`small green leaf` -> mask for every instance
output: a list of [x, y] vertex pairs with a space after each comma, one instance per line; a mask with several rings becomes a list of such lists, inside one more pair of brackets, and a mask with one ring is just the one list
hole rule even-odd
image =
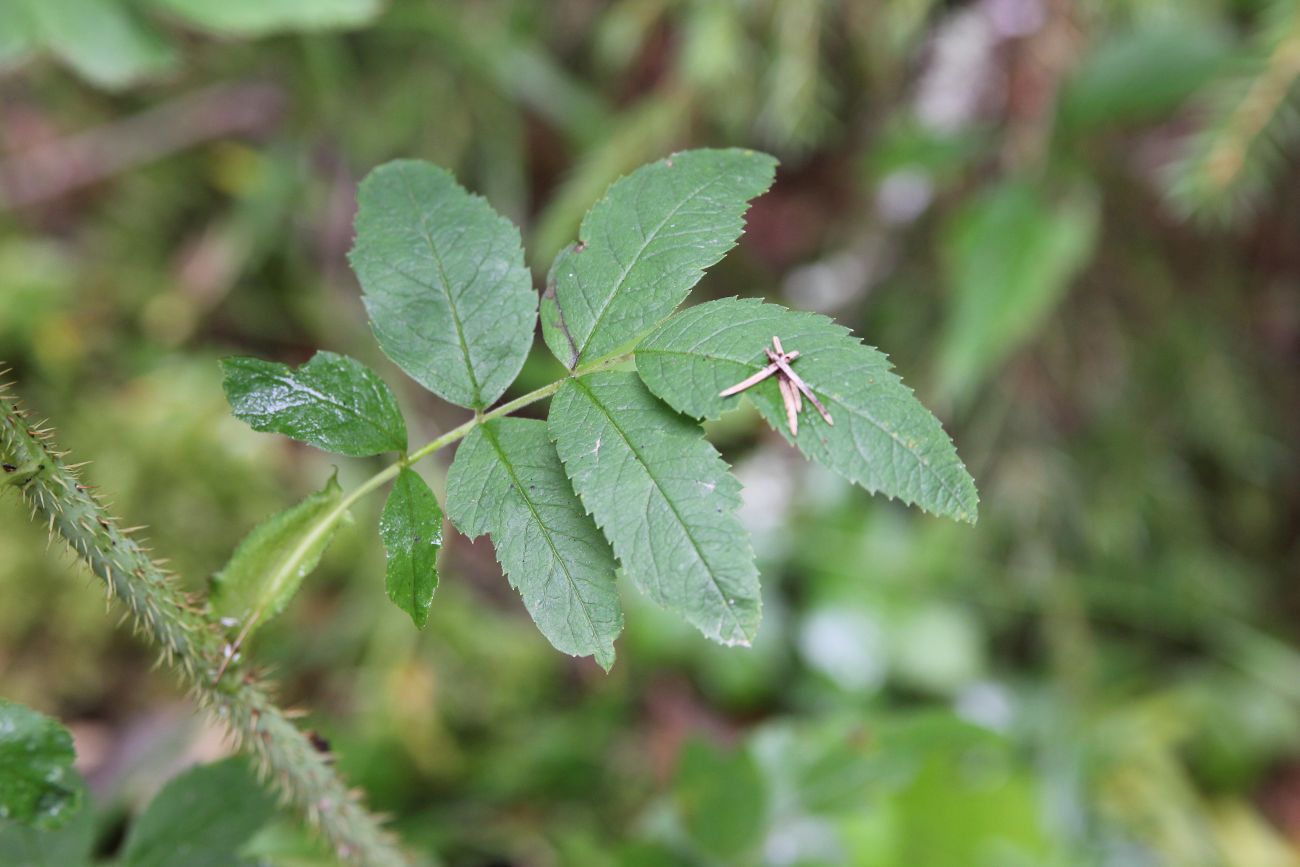
[[758, 576], [747, 534], [735, 514], [740, 504], [740, 486], [697, 424], [676, 413], [650, 393], [634, 373], [611, 371], [568, 380], [553, 399], [548, 428], [576, 492], [610, 541], [626, 575], [656, 603], [683, 616], [709, 638], [727, 644], [750, 644], [758, 629], [761, 604]]
[[238, 627], [241, 639], [246, 639], [254, 629], [281, 612], [299, 588], [304, 577], [315, 568], [333, 536], [338, 524], [348, 516], [346, 510], [341, 508], [342, 492], [336, 477], [332, 477], [323, 490], [309, 497], [302, 502], [263, 521], [244, 538], [223, 570], [213, 577], [211, 600], [213, 611], [229, 627]]
[[759, 768], [749, 751], [743, 748], [731, 753], [725, 753], [704, 741], [692, 740], [683, 749], [675, 784], [675, 800], [688, 836], [698, 849], [709, 856], [733, 863], [762, 844], [767, 823], [767, 786]]
[[80, 808], [81, 792], [72, 766], [75, 756], [71, 734], [55, 720], [19, 704], [0, 699], [0, 818], [18, 821], [39, 829], [51, 830], [62, 826]]
[[542, 303], [543, 335], [557, 359], [571, 369], [629, 346], [669, 315], [684, 299], [706, 269], [720, 260], [737, 242], [749, 200], [766, 191], [773, 181], [776, 160], [754, 150], [699, 150], [685, 151], [641, 168], [614, 183], [583, 220], [578, 243], [561, 252], [554, 263]]
[[479, 425], [460, 446], [448, 475], [447, 512], [459, 529], [471, 538], [490, 533], [500, 563], [540, 630], [557, 649], [572, 655], [592, 655], [607, 671], [615, 660], [613, 642], [621, 630], [623, 619], [615, 581], [615, 562], [608, 545], [574, 493], [542, 421], [505, 418]]
[[233, 413], [257, 431], [280, 433], [329, 451], [350, 456], [366, 456], [388, 451], [404, 451], [407, 445], [407, 430], [395, 398], [388, 385], [366, 366], [348, 357], [321, 350], [299, 368], [248, 357], [223, 358], [224, 388]]
[[402, 160], [383, 165], [371, 172], [360, 187], [355, 243], [349, 258], [364, 290], [372, 328], [384, 352], [409, 375], [442, 398], [462, 406], [482, 409], [496, 400], [517, 376], [531, 346], [536, 320], [537, 296], [524, 261], [518, 229], [480, 197], [467, 193], [446, 170], [421, 161]]
[[260, 36], [280, 32], [311, 31], [357, 27], [372, 20], [382, 9], [381, 0], [219, 0], [151, 0], [154, 4], [175, 14], [184, 20], [219, 33], [243, 36]]
[[252, 863], [237, 856], [247, 842], [276, 812], [274, 800], [265, 793], [242, 758], [231, 758], [213, 764], [196, 767], [171, 780], [155, 797], [131, 827], [124, 845], [123, 867], [233, 867]]
[[417, 628], [423, 628], [427, 621], [429, 608], [438, 583], [436, 564], [437, 554], [442, 544], [442, 513], [435, 496], [421, 476], [404, 466], [400, 471], [380, 517], [379, 529], [387, 554], [386, 588], [389, 598], [411, 617]]
[[108, 88], [121, 88], [149, 75], [163, 71], [174, 62], [174, 52], [155, 29], [142, 20], [134, 9], [118, 0], [18, 0], [18, 5], [26, 10], [30, 30], [36, 41], [47, 47], [53, 54], [93, 85]]
[[1025, 181], [1009, 181], [988, 190], [968, 205], [948, 228], [948, 272], [954, 291], [953, 310], [944, 330], [938, 362], [940, 397], [960, 403], [968, 401], [982, 380], [1034, 334], [1066, 292], [1071, 281], [1092, 255], [1098, 221], [1097, 202], [1087, 189], [1074, 189], [1056, 201], [1048, 200], [1036, 186]]
[[714, 418], [737, 405], [741, 397], [719, 397], [719, 392], [766, 367], [765, 349], [777, 335], [787, 351], [801, 352], [791, 366], [830, 410], [834, 424], [829, 426], [806, 402], [797, 438], [790, 435], [775, 375], [743, 391], [769, 422], [807, 455], [874, 493], [879, 492], [938, 514], [974, 523], [979, 502], [975, 486], [942, 426], [892, 371], [887, 357], [824, 316], [790, 310], [751, 298], [713, 301], [678, 313], [637, 348], [637, 369], [651, 390], [678, 411], [700, 418]]

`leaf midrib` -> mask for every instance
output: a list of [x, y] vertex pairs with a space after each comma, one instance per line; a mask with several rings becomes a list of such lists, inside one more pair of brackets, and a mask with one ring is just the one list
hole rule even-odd
[[[632, 271], [640, 261], [648, 247], [658, 238], [658, 234], [668, 222], [689, 202], [706, 189], [722, 179], [722, 175], [714, 175], [697, 187], [674, 206], [670, 211], [646, 237], [640, 248], [623, 269], [613, 288], [606, 298], [597, 314], [595, 321], [583, 341], [583, 345], [575, 362], [582, 360], [582, 356], [590, 346], [592, 340], [614, 300], [625, 287], [625, 282]], [[559, 303], [558, 282], [557, 282], [556, 302], [563, 316], [563, 309]], [[636, 196], [641, 196], [639, 187]]]
[[646, 471], [646, 475], [651, 481], [663, 502], [667, 505], [695, 551], [698, 560], [705, 568], [712, 586], [720, 598], [734, 625], [748, 640], [752, 640], [727, 595], [719, 585], [712, 566], [706, 558], [689, 525], [683, 518], [671, 498], [667, 496], [659, 481], [650, 470], [649, 466], [623, 429], [614, 418], [608, 409], [580, 377], [573, 380], [576, 387], [580, 388], [596, 408], [600, 410], [610, 425], [623, 440], [634, 457]]
[[[385, 441], [389, 441], [390, 432], [376, 424], [371, 417], [355, 408], [341, 402], [330, 393], [321, 391], [301, 381], [292, 378], [293, 371], [289, 371], [277, 375], [281, 382], [289, 385], [296, 391], [302, 392], [327, 404], [356, 419], [360, 420], [373, 434], [378, 432]], [[310, 409], [310, 404], [299, 405]]]
[[439, 287], [446, 299], [454, 326], [471, 386], [473, 398], [472, 405], [479, 407], [482, 403], [482, 394], [471, 359], [469, 349], [455, 301], [450, 289], [450, 284], [443, 261], [428, 229], [425, 213], [420, 210], [419, 204], [415, 199], [412, 188], [409, 184], [404, 186], [413, 210], [421, 215], [418, 223], [420, 235], [424, 238], [426, 245], [438, 271]]
[[[845, 401], [840, 395], [830, 392], [823, 386], [814, 384], [805, 380], [810, 388], [819, 393], [821, 397], [845, 409], [847, 415], [862, 418], [878, 430], [887, 435], [917, 464], [926, 475], [934, 479], [955, 502], [966, 509], [965, 499], [952, 487], [950, 482], [934, 468], [923, 461], [921, 457], [900, 438], [896, 432], [890, 430], [864, 409], [860, 410]], [[745, 361], [701, 351], [688, 351], [646, 347], [637, 349], [638, 354], [646, 353], [651, 354], [674, 355], [728, 362], [740, 365], [756, 372], [766, 366], [761, 363]]]
[[569, 570], [567, 562], [558, 549], [552, 537], [551, 530], [543, 520], [527, 492], [526, 488], [516, 474], [512, 463], [501, 446], [498, 438], [490, 423], [482, 426], [484, 434], [510, 478], [511, 482], [528, 508], [535, 522], [542, 531], [543, 536], [555, 559], [559, 565], [585, 619], [592, 637], [599, 646], [600, 633], [588, 609], [588, 605], [579, 590], [577, 581]]

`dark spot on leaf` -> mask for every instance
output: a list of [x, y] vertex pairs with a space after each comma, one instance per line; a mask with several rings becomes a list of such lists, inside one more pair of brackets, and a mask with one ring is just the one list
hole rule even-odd
[[2, 465], [4, 472], [11, 473], [16, 471], [17, 467], [10, 464], [6, 463]]

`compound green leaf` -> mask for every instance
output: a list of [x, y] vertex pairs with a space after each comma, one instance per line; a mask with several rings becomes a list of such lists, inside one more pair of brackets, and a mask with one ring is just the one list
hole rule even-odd
[[149, 75], [163, 71], [174, 62], [174, 52], [157, 31], [142, 20], [131, 6], [118, 0], [17, 0], [18, 8], [26, 10], [29, 29], [35, 41], [44, 45], [63, 62], [92, 84], [107, 88], [121, 88]]
[[477, 427], [459, 447], [448, 476], [447, 512], [458, 528], [472, 538], [489, 532], [503, 568], [542, 633], [558, 649], [574, 656], [591, 655], [608, 671], [614, 660], [614, 643], [623, 621], [615, 580], [615, 562], [608, 545], [574, 493], [542, 421], [506, 418], [491, 421]]
[[356, 27], [372, 20], [382, 9], [382, 0], [218, 0], [153, 0], [154, 4], [169, 11], [188, 22], [219, 33], [241, 36], [258, 36], [287, 31], [310, 31]]
[[520, 371], [531, 345], [536, 320], [537, 296], [524, 263], [519, 233], [514, 225], [491, 209], [485, 199], [467, 193], [446, 170], [421, 161], [401, 160], [374, 169], [360, 186], [356, 237], [349, 259], [363, 287], [372, 328], [384, 352], [414, 379], [449, 402], [480, 409], [498, 399]]
[[790, 434], [776, 377], [770, 377], [744, 392], [769, 422], [807, 455], [874, 493], [879, 492], [940, 515], [971, 522], [976, 520], [978, 497], [975, 486], [942, 426], [892, 371], [888, 358], [827, 318], [749, 299], [729, 299], [708, 302], [677, 314], [637, 347], [636, 368], [651, 390], [678, 411], [697, 417], [713, 418], [737, 404], [742, 397], [719, 397], [719, 392], [766, 367], [765, 349], [777, 335], [786, 350], [801, 352], [791, 366], [827, 407], [835, 424], [829, 425], [805, 402], [797, 437]]
[[435, 496], [421, 476], [409, 468], [402, 468], [380, 516], [379, 529], [387, 554], [386, 587], [389, 598], [412, 618], [417, 628], [423, 628], [427, 621], [429, 608], [438, 583], [437, 555], [442, 543], [442, 512]]
[[64, 825], [80, 806], [82, 793], [72, 766], [75, 756], [71, 734], [55, 720], [23, 705], [0, 699], [0, 820], [14, 820], [40, 830], [52, 830]]
[[321, 351], [298, 368], [250, 357], [234, 357], [221, 360], [225, 393], [235, 415], [258, 431], [280, 433], [335, 453], [352, 456], [366, 456], [388, 451], [404, 451], [407, 445], [407, 430], [395, 397], [385, 382], [362, 363], [346, 356]]
[[131, 827], [124, 846], [123, 867], [235, 867], [253, 863], [238, 857], [238, 853], [248, 841], [276, 812], [274, 800], [264, 792], [242, 758], [231, 758], [216, 763], [193, 768], [173, 779], [158, 793]]
[[315, 568], [340, 522], [349, 516], [341, 507], [342, 490], [333, 476], [323, 490], [288, 509], [271, 516], [256, 527], [242, 540], [224, 569], [215, 575], [212, 583], [211, 604], [214, 612], [228, 628], [238, 628], [241, 639], [246, 639], [256, 628], [282, 611], [301, 585], [302, 579]]
[[758, 576], [747, 534], [735, 514], [740, 504], [740, 486], [696, 423], [676, 413], [651, 393], [634, 373], [613, 371], [569, 379], [552, 400], [548, 428], [576, 492], [610, 541], [626, 575], [656, 603], [683, 616], [709, 638], [727, 644], [749, 644], [759, 625], [761, 604]]
[[559, 360], [571, 368], [627, 347], [670, 314], [684, 299], [706, 269], [720, 260], [735, 244], [741, 232], [749, 200], [766, 191], [773, 181], [776, 160], [754, 150], [700, 150], [685, 151], [641, 168], [614, 183], [582, 221], [578, 242], [561, 252], [554, 263], [542, 303], [542, 319], [545, 341]]

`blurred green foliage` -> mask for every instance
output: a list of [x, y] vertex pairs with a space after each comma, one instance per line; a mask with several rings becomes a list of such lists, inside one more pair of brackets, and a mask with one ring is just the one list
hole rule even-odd
[[[680, 146], [752, 146], [782, 157], [776, 187], [751, 210], [742, 247], [700, 285], [703, 296], [757, 295], [830, 314], [881, 348], [943, 418], [983, 492], [979, 526], [955, 526], [875, 500], [802, 460], [751, 414], [732, 413], [709, 430], [747, 489], [743, 513], [764, 574], [765, 623], [752, 650], [716, 648], [633, 594], [613, 673], [559, 657], [535, 631], [485, 545], [448, 538], [439, 590], [422, 633], [383, 597], [384, 558], [373, 533], [343, 529], [302, 595], [263, 631], [257, 651], [356, 781], [412, 844], [448, 865], [1128, 865], [1290, 867], [1300, 860], [1300, 656], [1297, 652], [1300, 399], [1300, 179], [1285, 135], [1228, 227], [1183, 218], [1224, 206], [1166, 197], [1196, 131], [1216, 130], [1216, 92], [1280, 81], [1279, 123], [1291, 98], [1277, 4], [1253, 0], [978, 0], [968, 3], [789, 0], [487, 0], [465, 5], [396, 0], [366, 25], [257, 39], [201, 36], [170, 14], [128, 6], [171, 56], [168, 69], [106, 94], [34, 51], [0, 77], [0, 356], [127, 523], [149, 523], [154, 547], [198, 591], [255, 523], [318, 489], [332, 470], [324, 454], [248, 430], [226, 410], [216, 358], [238, 352], [299, 364], [319, 348], [352, 354], [401, 383], [367, 337], [356, 286], [345, 265], [357, 179], [378, 162], [399, 155], [434, 160], [522, 225], [538, 280], [592, 202], [616, 176]], [[0, 500], [0, 690], [69, 724], [93, 795], [95, 852], [121, 856], [121, 815], [176, 765], [140, 754], [192, 755], [204, 737], [165, 707], [178, 698], [143, 648], [121, 633], [75, 562], [53, 555], [12, 496]], [[236, 98], [204, 105], [202, 134], [146, 159], [159, 108], [180, 128], [192, 96], [218, 83]], [[272, 864], [323, 864], [295, 827], [271, 824], [252, 847]], [[401, 389], [417, 444], [464, 417], [409, 385]], [[558, 366], [534, 352], [512, 395], [553, 379]], [[268, 88], [275, 98], [251, 121], [234, 110]], [[15, 32], [0, 22], [0, 63], [14, 59]], [[339, 468], [345, 490], [367, 472], [351, 460]], [[365, 501], [356, 522], [370, 528], [382, 503]], [[441, 468], [421, 468], [441, 497]]]

